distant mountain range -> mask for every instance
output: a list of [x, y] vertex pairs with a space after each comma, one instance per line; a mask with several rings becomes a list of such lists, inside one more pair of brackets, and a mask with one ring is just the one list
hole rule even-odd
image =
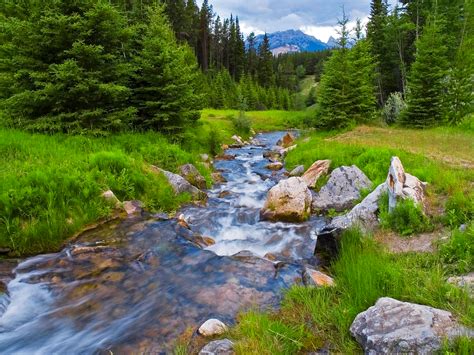
[[[286, 53], [299, 52], [314, 52], [326, 50], [337, 46], [336, 40], [331, 36], [327, 43], [325, 43], [312, 36], [306, 34], [299, 30], [286, 30], [288, 31], [283, 31], [267, 34], [270, 42], [270, 49], [275, 56]], [[258, 35], [256, 38], [256, 49], [263, 42], [264, 35]]]

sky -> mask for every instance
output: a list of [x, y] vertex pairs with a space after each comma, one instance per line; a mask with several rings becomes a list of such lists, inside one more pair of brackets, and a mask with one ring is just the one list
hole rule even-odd
[[[332, 36], [337, 37], [337, 20], [342, 17], [343, 6], [350, 21], [349, 28], [354, 28], [357, 17], [361, 19], [363, 23], [367, 23], [370, 10], [370, 0], [210, 0], [215, 12], [222, 17], [228, 17], [232, 14], [239, 16], [241, 30], [246, 36], [251, 32], [259, 34], [292, 29], [298, 29], [325, 42]], [[398, 0], [390, 0], [389, 3], [394, 5]]]

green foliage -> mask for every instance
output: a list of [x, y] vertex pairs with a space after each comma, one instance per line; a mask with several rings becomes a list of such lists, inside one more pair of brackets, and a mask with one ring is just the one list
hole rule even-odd
[[360, 40], [351, 50], [346, 47], [349, 34], [347, 27], [348, 18], [344, 18], [341, 22], [341, 48], [336, 50], [325, 64], [318, 93], [317, 126], [329, 129], [339, 129], [349, 127], [357, 123], [368, 121], [372, 118], [375, 108], [374, 63], [370, 48], [370, 43], [366, 40]]
[[[164, 177], [150, 172], [147, 166], [153, 164], [168, 170], [176, 171], [179, 165], [198, 162], [198, 153], [207, 152], [207, 144], [191, 147], [192, 151], [185, 151], [179, 146], [171, 143], [164, 137], [157, 133], [135, 134], [121, 134], [105, 138], [57, 135], [49, 136], [23, 133], [13, 130], [2, 129], [0, 133], [0, 160], [2, 168], [0, 174], [0, 247], [11, 249], [14, 255], [33, 254], [57, 250], [65, 240], [85, 225], [112, 214], [111, 207], [100, 197], [103, 191], [111, 189], [120, 200], [142, 200], [149, 211], [172, 211], [179, 207], [181, 203], [189, 201], [189, 196], [176, 196]], [[209, 179], [209, 173], [201, 164], [196, 164], [197, 168]]]
[[474, 220], [474, 192], [464, 193], [460, 191], [457, 191], [451, 195], [448, 200], [445, 207], [446, 211], [445, 216], [446, 224], [452, 227], [452, 228], [456, 228], [462, 224], [468, 223], [469, 221]]
[[401, 118], [402, 124], [418, 128], [440, 124], [444, 116], [445, 108], [443, 103], [446, 72], [448, 67], [447, 56], [446, 57], [447, 49], [445, 42], [445, 36], [440, 23], [435, 20], [431, 20], [429, 24], [425, 27], [422, 35], [416, 43], [416, 59], [412, 66], [408, 81], [408, 88], [406, 100], [407, 108]]
[[242, 134], [249, 134], [251, 129], [251, 125], [252, 123], [250, 119], [246, 114], [245, 111], [241, 110], [242, 111], [239, 111], [238, 115], [232, 119], [232, 122], [236, 131]]
[[451, 272], [455, 274], [462, 274], [474, 271], [474, 223], [472, 222], [466, 226], [466, 230], [462, 231], [455, 229], [452, 234], [450, 239], [446, 242], [440, 244], [439, 251], [440, 255], [443, 261]]
[[160, 7], [149, 8], [148, 14], [141, 9], [142, 16], [131, 21], [107, 0], [96, 1], [81, 0], [72, 2], [51, 1], [47, 2], [25, 1], [17, 4], [14, 12], [7, 7], [0, 8], [0, 25], [3, 30], [0, 51], [0, 98], [10, 125], [34, 131], [101, 135], [133, 128], [167, 130], [181, 129], [199, 117], [199, 97], [195, 93], [196, 64], [194, 56], [185, 48], [177, 44]]
[[384, 121], [388, 124], [392, 124], [397, 123], [402, 113], [406, 109], [406, 105], [402, 95], [400, 92], [395, 92], [390, 94], [382, 110], [382, 114]]
[[392, 230], [404, 236], [407, 236], [428, 231], [431, 227], [430, 221], [425, 215], [419, 206], [416, 206], [413, 201], [409, 199], [398, 201], [396, 206], [390, 213], [388, 210], [388, 194], [385, 194], [379, 203], [379, 209], [380, 211], [379, 216], [382, 227], [388, 229]]

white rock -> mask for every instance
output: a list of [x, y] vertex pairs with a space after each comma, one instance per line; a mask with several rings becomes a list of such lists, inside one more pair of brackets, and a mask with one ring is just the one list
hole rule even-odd
[[389, 192], [389, 211], [392, 211], [396, 206], [397, 202], [401, 199], [411, 199], [418, 205], [424, 209], [425, 205], [425, 189], [426, 183], [421, 182], [419, 179], [409, 174], [405, 173], [402, 163], [398, 157], [392, 157], [388, 175], [387, 178], [387, 184]]
[[300, 165], [296, 167], [288, 174], [293, 177], [296, 176], [300, 176], [304, 174], [305, 170], [303, 165]]
[[115, 207], [119, 207], [121, 206], [121, 202], [120, 201], [113, 192], [112, 190], [108, 190], [104, 192], [103, 192], [101, 196], [110, 204], [115, 205]]
[[432, 354], [441, 348], [444, 337], [450, 340], [462, 335], [474, 337], [474, 331], [463, 327], [458, 324], [450, 312], [422, 305], [403, 302], [390, 298], [383, 297], [379, 299], [374, 306], [359, 314], [355, 319], [350, 328], [351, 333], [363, 348], [366, 354]]
[[198, 333], [206, 337], [209, 337], [222, 334], [226, 332], [228, 329], [226, 325], [221, 321], [213, 318], [214, 319], [209, 319], [200, 326], [198, 330]]

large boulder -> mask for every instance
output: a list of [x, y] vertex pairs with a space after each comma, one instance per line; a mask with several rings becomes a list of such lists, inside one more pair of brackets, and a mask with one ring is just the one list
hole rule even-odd
[[452, 340], [460, 335], [474, 336], [474, 332], [459, 325], [450, 312], [426, 306], [404, 302], [385, 297], [379, 299], [374, 306], [359, 314], [355, 319], [350, 328], [351, 333], [363, 348], [366, 354], [432, 354], [441, 348], [444, 339]]
[[320, 177], [327, 174], [330, 166], [331, 162], [330, 160], [319, 160], [315, 162], [314, 162], [307, 171], [303, 174], [302, 178], [303, 180], [309, 188], [313, 188], [315, 187], [317, 182]]
[[387, 187], [386, 183], [382, 183], [361, 202], [354, 207], [351, 211], [344, 215], [335, 217], [330, 223], [329, 228], [338, 229], [346, 229], [357, 225], [365, 230], [372, 230], [378, 223], [377, 213], [379, 208], [378, 203], [383, 194], [387, 191]]
[[392, 211], [396, 206], [398, 200], [405, 199], [412, 199], [414, 203], [424, 209], [425, 205], [425, 189], [426, 183], [422, 182], [418, 178], [407, 173], [405, 173], [403, 165], [398, 157], [392, 157], [388, 175], [387, 178], [387, 183], [389, 194], [389, 211]]
[[293, 145], [295, 138], [289, 131], [288, 133], [279, 140], [278, 139], [277, 146], [280, 146], [284, 148], [287, 148]]
[[322, 187], [320, 191], [313, 196], [313, 201], [312, 206], [314, 211], [323, 211], [333, 209], [339, 212], [353, 207], [356, 201], [360, 199], [362, 189], [368, 189], [373, 185], [367, 177], [359, 168], [354, 165], [349, 167], [345, 166], [340, 167], [332, 171], [328, 181], [326, 185]]
[[189, 183], [188, 181], [181, 176], [162, 169], [155, 166], [151, 166], [152, 171], [162, 173], [167, 179], [176, 194], [187, 193], [191, 195], [193, 199], [200, 200], [206, 200], [208, 195]]
[[205, 178], [201, 175], [195, 166], [191, 164], [186, 164], [179, 167], [179, 171], [180, 175], [186, 179], [189, 183], [196, 187], [200, 189], [206, 189], [206, 186], [207, 187]]
[[261, 213], [261, 217], [266, 220], [296, 222], [303, 221], [309, 218], [310, 214], [312, 196], [304, 181], [300, 178], [296, 177], [292, 177], [281, 181], [268, 192], [267, 199]]

